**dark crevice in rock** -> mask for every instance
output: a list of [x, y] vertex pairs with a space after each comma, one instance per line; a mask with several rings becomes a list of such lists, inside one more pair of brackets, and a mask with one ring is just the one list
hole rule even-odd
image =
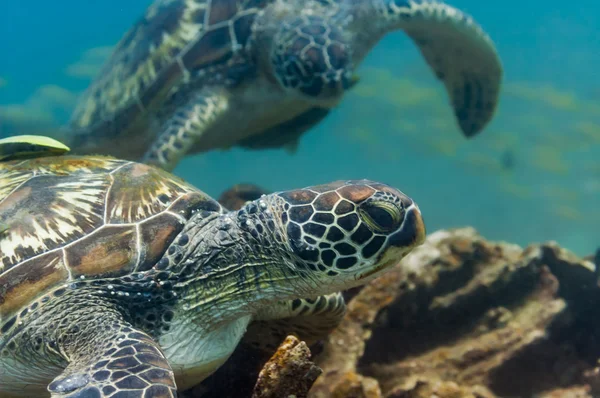
[[[463, 336], [485, 317], [492, 328], [497, 321], [494, 315], [489, 313], [489, 309], [502, 308], [509, 308], [517, 304], [536, 287], [537, 279], [537, 270], [534, 266], [519, 264], [515, 265], [503, 264], [498, 267], [497, 278], [486, 281], [485, 267], [490, 267], [489, 256], [480, 254], [475, 257], [480, 259], [467, 258], [465, 262], [449, 271], [445, 269], [445, 264], [435, 265], [440, 271], [431, 269], [433, 274], [437, 273], [437, 280], [444, 282], [431, 285], [418, 285], [412, 290], [399, 297], [394, 303], [380, 312], [372, 336], [367, 343], [364, 355], [359, 363], [359, 368], [365, 367], [372, 363], [387, 363], [403, 359], [420, 353], [442, 344], [449, 344]], [[460, 295], [451, 294], [466, 287], [467, 291]], [[475, 250], [480, 253], [486, 253], [487, 248], [479, 247]]]

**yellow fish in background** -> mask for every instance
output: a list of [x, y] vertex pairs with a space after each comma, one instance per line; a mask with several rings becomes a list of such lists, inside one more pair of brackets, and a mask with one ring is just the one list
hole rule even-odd
[[[70, 148], [58, 141], [49, 137], [36, 135], [20, 135], [1, 139], [0, 140], [0, 161], [5, 161], [17, 159], [25, 159], [34, 157], [62, 155], [70, 150]], [[0, 223], [0, 230], [2, 226]]]

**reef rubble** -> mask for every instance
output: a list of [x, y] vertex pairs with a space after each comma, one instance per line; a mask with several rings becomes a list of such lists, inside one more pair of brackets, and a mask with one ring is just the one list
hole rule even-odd
[[[361, 288], [346, 292], [348, 310], [341, 324], [323, 341], [310, 347], [314, 357], [302, 343], [289, 336], [271, 359], [242, 345], [224, 366], [200, 385], [186, 393], [188, 397], [217, 397], [404, 398], [583, 397], [600, 397], [600, 318], [597, 314], [600, 292], [596, 267], [592, 261], [580, 258], [553, 242], [534, 244], [524, 248], [505, 242], [492, 242], [485, 239], [472, 228], [437, 231], [389, 272]], [[301, 383], [291, 390], [285, 380]]]

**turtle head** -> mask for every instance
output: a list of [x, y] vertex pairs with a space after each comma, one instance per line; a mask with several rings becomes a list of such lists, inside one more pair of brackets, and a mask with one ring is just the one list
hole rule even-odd
[[192, 288], [179, 293], [190, 303], [190, 308], [199, 308], [209, 294], [212, 305], [233, 317], [256, 310], [275, 301], [319, 296], [361, 285], [378, 276], [397, 263], [414, 248], [422, 244], [425, 238], [425, 226], [420, 210], [413, 200], [393, 187], [369, 180], [352, 180], [263, 195], [247, 203], [238, 211], [223, 212], [219, 205], [211, 202], [211, 207], [196, 212], [156, 266], [157, 271], [175, 270], [182, 289]]
[[331, 106], [338, 102], [345, 91], [353, 86], [356, 82], [352, 60], [351, 48], [343, 31], [333, 24], [326, 18], [316, 15], [293, 15], [284, 19], [274, 34], [270, 50], [269, 57], [271, 68], [276, 79], [283, 88], [313, 102], [327, 106]]
[[395, 264], [414, 248], [424, 242], [425, 228], [419, 208], [409, 197], [396, 189], [384, 184], [366, 180], [354, 180], [265, 195], [260, 199], [247, 205], [246, 209], [261, 208], [271, 226], [264, 228], [273, 230], [283, 252], [284, 265], [310, 285], [304, 294], [323, 294], [363, 284], [379, 275]]

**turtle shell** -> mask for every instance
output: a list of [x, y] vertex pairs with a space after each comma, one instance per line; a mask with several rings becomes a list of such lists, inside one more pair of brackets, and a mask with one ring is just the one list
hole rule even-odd
[[157, 0], [147, 10], [144, 16], [121, 40], [95, 80], [87, 90], [72, 116], [71, 125], [76, 128], [91, 128], [100, 126], [107, 130], [107, 124], [119, 126], [119, 131], [124, 132], [128, 126], [137, 125], [145, 111], [155, 109], [166, 100], [171, 89], [191, 74], [201, 73], [209, 68], [216, 68], [222, 71], [240, 59], [239, 55], [250, 37], [252, 24], [256, 15], [269, 1], [263, 0]]
[[0, 325], [24, 307], [50, 291], [78, 279], [119, 277], [129, 273], [151, 269], [160, 258], [194, 212], [201, 209], [218, 210], [221, 206], [207, 195], [176, 177], [159, 169], [138, 163], [97, 156], [78, 157], [62, 156], [0, 163], [0, 223], [5, 227], [0, 234]]

